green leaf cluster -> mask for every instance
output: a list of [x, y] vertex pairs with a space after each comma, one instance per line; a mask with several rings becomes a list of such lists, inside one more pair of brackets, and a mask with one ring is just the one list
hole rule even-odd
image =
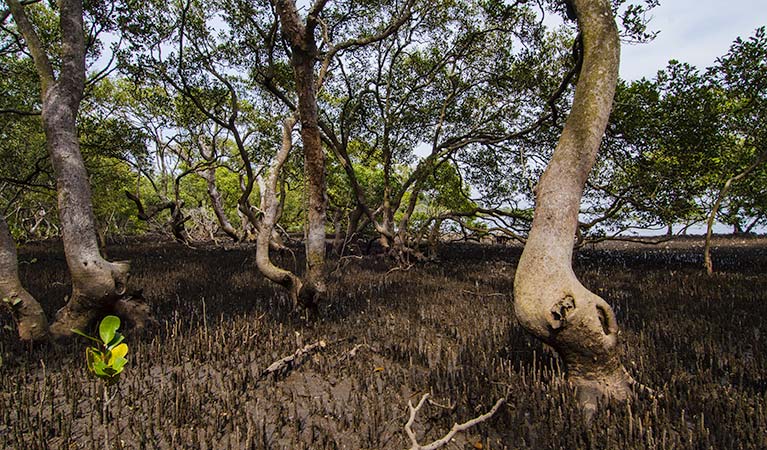
[[120, 326], [120, 320], [117, 316], [109, 315], [102, 319], [98, 329], [99, 333], [98, 338], [89, 335], [77, 329], [71, 331], [98, 344], [96, 347], [86, 347], [86, 361], [88, 370], [98, 378], [102, 380], [109, 386], [113, 385], [119, 381], [119, 376], [123, 370], [128, 361], [126, 358], [128, 351], [128, 346], [123, 342], [124, 336], [117, 331]]

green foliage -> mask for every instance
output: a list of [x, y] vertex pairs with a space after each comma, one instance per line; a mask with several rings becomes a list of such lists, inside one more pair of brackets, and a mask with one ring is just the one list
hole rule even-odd
[[86, 347], [86, 361], [88, 370], [95, 376], [105, 382], [107, 386], [113, 385], [119, 381], [119, 377], [128, 361], [125, 357], [128, 352], [128, 346], [123, 342], [124, 336], [117, 331], [120, 326], [120, 320], [117, 316], [109, 315], [102, 319], [98, 331], [98, 338], [89, 335], [77, 329], [72, 329], [71, 331], [96, 343], [97, 347]]
[[[753, 163], [764, 150], [767, 113], [767, 79], [763, 76], [767, 68], [767, 38], [763, 27], [749, 39], [737, 39], [727, 54], [717, 60], [715, 65], [703, 71], [684, 63], [672, 61], [651, 80], [644, 79], [628, 83], [620, 83], [616, 94], [613, 112], [603, 147], [603, 156], [592, 176], [592, 185], [600, 188], [591, 192], [594, 204], [612, 196], [625, 205], [612, 222], [637, 223], [646, 227], [696, 222], [704, 218], [725, 181]], [[743, 226], [754, 226], [765, 219], [767, 171], [762, 166], [735, 185], [719, 215], [719, 220], [738, 230]], [[602, 201], [602, 212], [615, 203]]]

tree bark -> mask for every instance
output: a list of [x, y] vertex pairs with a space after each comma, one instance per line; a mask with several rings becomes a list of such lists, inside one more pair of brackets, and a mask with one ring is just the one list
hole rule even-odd
[[200, 138], [198, 144], [202, 158], [206, 160], [211, 166], [198, 172], [201, 177], [206, 181], [207, 188], [207, 192], [211, 201], [211, 204], [222, 231], [230, 237], [233, 241], [238, 242], [240, 237], [229, 220], [225, 213], [221, 196], [217, 186], [216, 168], [213, 164], [216, 160], [215, 140], [217, 136], [213, 135], [213, 143], [209, 146]]
[[125, 293], [129, 270], [128, 262], [108, 262], [100, 255], [89, 181], [80, 150], [76, 120], [85, 85], [85, 47], [82, 0], [63, 0], [59, 1], [62, 46], [60, 71], [56, 78], [50, 61], [37, 34], [18, 0], [6, 0], [8, 5], [33, 57], [41, 82], [43, 128], [47, 139], [47, 147], [57, 180], [57, 196], [63, 243], [67, 262], [72, 278], [73, 291], [68, 303], [58, 311], [56, 318], [50, 329], [51, 335], [55, 337], [71, 336], [71, 328], [84, 328], [101, 310], [111, 307]]
[[294, 307], [305, 297], [304, 283], [296, 275], [289, 271], [278, 267], [273, 264], [269, 256], [272, 234], [278, 218], [278, 210], [279, 204], [276, 193], [279, 174], [289, 154], [292, 144], [291, 135], [295, 120], [289, 117], [283, 124], [283, 130], [282, 145], [271, 167], [267, 178], [262, 186], [261, 207], [263, 214], [257, 237], [256, 262], [259, 269], [266, 278], [286, 288], [289, 292]]
[[207, 186], [207, 191], [210, 198], [212, 207], [222, 230], [226, 234], [235, 242], [239, 241], [239, 236], [229, 220], [226, 216], [223, 206], [221, 195], [217, 188], [216, 179], [216, 169], [213, 167], [201, 172], [201, 176], [206, 180]]
[[290, 44], [292, 64], [298, 97], [298, 109], [300, 118], [304, 157], [304, 172], [307, 185], [307, 212], [306, 265], [305, 288], [310, 288], [315, 294], [312, 303], [317, 303], [326, 291], [325, 259], [326, 249], [325, 219], [326, 213], [325, 182], [325, 161], [319, 126], [314, 69], [318, 54], [314, 31], [318, 22], [318, 15], [326, 2], [320, 0], [313, 5], [304, 24], [300, 19], [294, 0], [273, 0], [279, 18], [283, 35]]
[[48, 323], [44, 311], [40, 305], [29, 292], [25, 290], [19, 279], [18, 272], [18, 263], [16, 246], [4, 218], [0, 214], [0, 291], [1, 301], [8, 306], [15, 321], [20, 339], [26, 341], [38, 341], [45, 340], [48, 335]]
[[594, 162], [609, 117], [617, 80], [620, 48], [618, 33], [608, 0], [573, 0], [584, 45], [583, 63], [575, 93], [572, 110], [553, 155], [536, 188], [536, 207], [531, 230], [516, 272], [514, 288], [514, 310], [519, 323], [529, 332], [555, 349], [565, 362], [568, 379], [576, 386], [578, 398], [588, 417], [596, 410], [598, 399], [606, 397], [625, 400], [630, 394], [633, 381], [620, 362], [617, 346], [618, 328], [614, 312], [607, 302], [584, 287], [575, 276], [571, 264], [574, 238], [578, 223], [579, 207], [585, 183]]

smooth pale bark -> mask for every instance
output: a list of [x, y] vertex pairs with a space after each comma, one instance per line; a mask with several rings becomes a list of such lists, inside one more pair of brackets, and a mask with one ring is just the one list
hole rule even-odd
[[226, 215], [224, 210], [222, 197], [217, 187], [216, 167], [212, 165], [216, 159], [215, 144], [208, 145], [200, 138], [199, 147], [201, 155], [211, 166], [198, 172], [201, 177], [206, 181], [207, 188], [207, 192], [211, 201], [211, 204], [222, 231], [236, 242], [240, 240], [240, 237]]
[[215, 214], [221, 228], [230, 238], [236, 242], [240, 240], [239, 236], [231, 223], [227, 217], [224, 210], [221, 195], [217, 188], [215, 168], [210, 168], [199, 173], [206, 180], [207, 186], [207, 191]]
[[302, 289], [304, 285], [299, 277], [291, 272], [276, 266], [272, 262], [269, 254], [273, 231], [278, 219], [279, 207], [279, 202], [276, 195], [279, 176], [281, 169], [288, 157], [292, 144], [291, 135], [295, 120], [289, 117], [283, 124], [282, 145], [271, 167], [267, 178], [261, 186], [261, 209], [263, 213], [257, 239], [257, 247], [256, 260], [258, 268], [266, 278], [286, 288], [295, 308], [304, 293]]
[[47, 139], [47, 147], [56, 176], [58, 204], [62, 236], [67, 263], [72, 277], [72, 294], [68, 302], [58, 313], [49, 331], [55, 337], [70, 336], [72, 328], [83, 328], [102, 311], [111, 307], [125, 293], [129, 270], [128, 262], [110, 262], [105, 260], [99, 251], [97, 232], [91, 200], [91, 192], [88, 175], [80, 151], [76, 120], [85, 85], [85, 48], [82, 1], [78, 0], [63, 0], [59, 1], [62, 43], [61, 68], [56, 78], [49, 59], [34, 28], [17, 0], [6, 0], [19, 30], [22, 34], [33, 57], [41, 82], [43, 128]]
[[291, 51], [291, 60], [298, 97], [298, 110], [300, 118], [304, 157], [304, 171], [307, 187], [307, 223], [305, 249], [306, 247], [306, 272], [304, 288], [314, 292], [311, 299], [306, 296], [306, 300], [315, 305], [326, 292], [325, 269], [326, 241], [325, 226], [326, 207], [325, 186], [325, 161], [320, 132], [316, 92], [316, 82], [314, 70], [318, 55], [314, 31], [318, 22], [318, 15], [326, 2], [321, 0], [312, 6], [305, 23], [300, 19], [295, 2], [291, 0], [273, 0], [280, 21], [282, 33], [289, 43]]
[[580, 204], [585, 182], [592, 167], [609, 117], [618, 75], [620, 46], [618, 34], [609, 0], [573, 0], [583, 41], [583, 63], [575, 93], [572, 110], [551, 160], [536, 188], [536, 206], [532, 227], [517, 269], [514, 287], [514, 310], [519, 323], [529, 332], [555, 349], [565, 362], [568, 377], [577, 389], [578, 398], [588, 417], [595, 411], [600, 398], [626, 399], [630, 394], [633, 381], [620, 362], [617, 345], [618, 328], [613, 310], [603, 299], [586, 289], [575, 276], [571, 264]]
[[25, 290], [19, 279], [18, 272], [18, 263], [16, 246], [4, 218], [0, 214], [0, 294], [2, 301], [9, 308], [16, 323], [20, 339], [27, 341], [36, 341], [45, 340], [48, 335], [48, 323], [44, 311], [40, 305], [29, 292]]

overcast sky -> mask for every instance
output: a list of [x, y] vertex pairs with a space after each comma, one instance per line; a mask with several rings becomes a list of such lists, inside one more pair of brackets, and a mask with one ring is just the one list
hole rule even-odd
[[648, 44], [631, 45], [624, 43], [621, 60], [621, 77], [628, 80], [638, 79], [642, 77], [653, 78], [659, 69], [664, 68], [670, 59], [687, 62], [701, 69], [712, 65], [717, 57], [726, 53], [732, 43], [738, 36], [747, 37], [752, 35], [757, 27], [767, 25], [767, 0], [730, 0], [725, 2], [710, 0], [660, 0], [661, 4], [652, 10], [650, 28], [660, 32], [656, 39]]

